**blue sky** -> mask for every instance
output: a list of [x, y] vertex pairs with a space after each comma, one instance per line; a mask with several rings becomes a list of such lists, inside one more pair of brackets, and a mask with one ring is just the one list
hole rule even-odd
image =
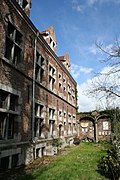
[[[105, 64], [101, 63], [100, 61], [102, 57], [101, 52], [99, 52], [95, 45], [95, 42], [103, 42], [106, 46], [110, 47], [113, 42], [115, 41], [116, 37], [120, 38], [120, 0], [48, 0], [32, 0], [32, 6], [30, 18], [38, 30], [42, 31], [46, 29], [50, 26], [54, 26], [56, 35], [57, 43], [57, 55], [63, 55], [68, 52], [71, 62], [71, 73], [74, 78], [78, 84], [78, 91], [79, 99], [78, 103], [80, 106], [80, 111], [86, 111], [93, 110], [96, 106], [94, 102], [93, 102], [84, 95], [82, 93], [84, 90], [83, 86], [87, 85], [88, 81], [93, 78], [95, 72], [101, 71], [105, 68]], [[91, 103], [91, 106], [87, 105]]]

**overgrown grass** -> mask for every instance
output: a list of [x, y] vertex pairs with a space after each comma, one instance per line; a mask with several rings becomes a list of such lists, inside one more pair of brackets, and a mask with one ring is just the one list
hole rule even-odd
[[98, 169], [98, 165], [97, 167], [98, 162], [102, 156], [106, 154], [106, 152], [104, 148], [104, 145], [99, 143], [82, 143], [78, 146], [72, 147], [67, 150], [66, 151], [66, 152], [62, 154], [53, 160], [50, 164], [40, 167], [40, 169], [31, 174], [29, 174], [23, 177], [19, 177], [19, 180], [27, 180], [25, 179], [31, 180], [35, 179], [36, 180], [105, 180], [106, 178], [99, 174]]

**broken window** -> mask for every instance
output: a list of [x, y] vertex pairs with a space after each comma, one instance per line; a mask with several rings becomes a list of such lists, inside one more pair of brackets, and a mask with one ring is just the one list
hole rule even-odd
[[62, 115], [62, 111], [59, 111], [59, 115], [61, 118]]
[[9, 156], [5, 156], [7, 157], [2, 157], [0, 160], [0, 170], [2, 173], [3, 170], [7, 170], [9, 167]]
[[2, 90], [0, 90], [0, 140], [2, 140], [13, 139], [14, 137], [14, 127], [17, 116], [17, 112], [18, 100], [18, 96], [10, 93], [6, 91]]
[[18, 0], [18, 4], [22, 7], [21, 8], [25, 9], [25, 7], [26, 7], [28, 3], [27, 0]]
[[49, 80], [50, 90], [54, 90], [55, 86], [55, 76], [54, 78], [55, 73], [55, 69], [50, 65], [49, 66]]
[[36, 158], [40, 157], [40, 148], [37, 148], [36, 151]]
[[12, 155], [11, 167], [13, 168], [18, 166], [19, 154], [16, 154]]
[[50, 108], [49, 111], [49, 118], [50, 120], [54, 120], [54, 118], [55, 110]]
[[8, 93], [6, 91], [0, 90], [0, 108], [7, 109], [8, 95]]
[[9, 114], [7, 118], [8, 125], [7, 132], [7, 139], [13, 139], [14, 131], [14, 115], [10, 114]]
[[62, 76], [60, 75], [62, 74], [59, 74], [59, 78], [60, 80]]
[[59, 83], [59, 92], [62, 93], [62, 85], [63, 84]]
[[50, 108], [49, 111], [49, 124], [50, 136], [53, 136], [54, 126], [55, 122], [54, 118], [55, 112], [55, 110]]
[[9, 21], [8, 26], [6, 38], [6, 45], [5, 56], [9, 61], [15, 65], [16, 65], [20, 62], [22, 49], [21, 47], [22, 41], [22, 34], [17, 30], [15, 26], [13, 26]]
[[44, 122], [43, 115], [43, 107], [45, 106], [35, 103], [35, 116], [34, 129], [35, 137], [40, 137], [42, 132], [43, 120]]
[[18, 96], [13, 94], [10, 94], [10, 104], [9, 109], [13, 111], [14, 111], [18, 110], [16, 109], [18, 104]]
[[36, 81], [39, 81], [37, 82], [42, 83], [44, 75], [44, 61], [45, 61], [43, 57], [37, 52], [36, 57], [36, 63], [35, 76]]
[[72, 93], [68, 92], [68, 101], [72, 100], [71, 99], [71, 94]]

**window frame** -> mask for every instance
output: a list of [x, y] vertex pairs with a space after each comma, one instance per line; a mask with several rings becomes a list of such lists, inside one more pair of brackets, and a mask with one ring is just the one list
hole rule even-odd
[[23, 38], [23, 34], [10, 22], [8, 22], [8, 24], [6, 34], [6, 40], [5, 55], [4, 55], [7, 60], [8, 58], [9, 62], [10, 62], [14, 65], [16, 66], [21, 62], [22, 54], [22, 50]]

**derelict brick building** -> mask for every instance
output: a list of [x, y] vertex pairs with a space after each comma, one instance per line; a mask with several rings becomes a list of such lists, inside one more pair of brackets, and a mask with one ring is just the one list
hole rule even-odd
[[70, 60], [67, 52], [64, 56], [57, 57], [56, 52], [56, 39], [54, 29], [55, 28], [51, 27], [44, 31], [38, 31], [29, 18], [30, 10], [32, 4], [31, 0], [1, 0], [0, 3], [0, 169], [3, 170], [8, 169], [31, 162], [36, 158], [45, 155], [54, 154], [52, 145], [53, 139], [60, 137], [66, 141], [71, 137], [77, 134], [76, 129], [76, 83], [70, 74]]

